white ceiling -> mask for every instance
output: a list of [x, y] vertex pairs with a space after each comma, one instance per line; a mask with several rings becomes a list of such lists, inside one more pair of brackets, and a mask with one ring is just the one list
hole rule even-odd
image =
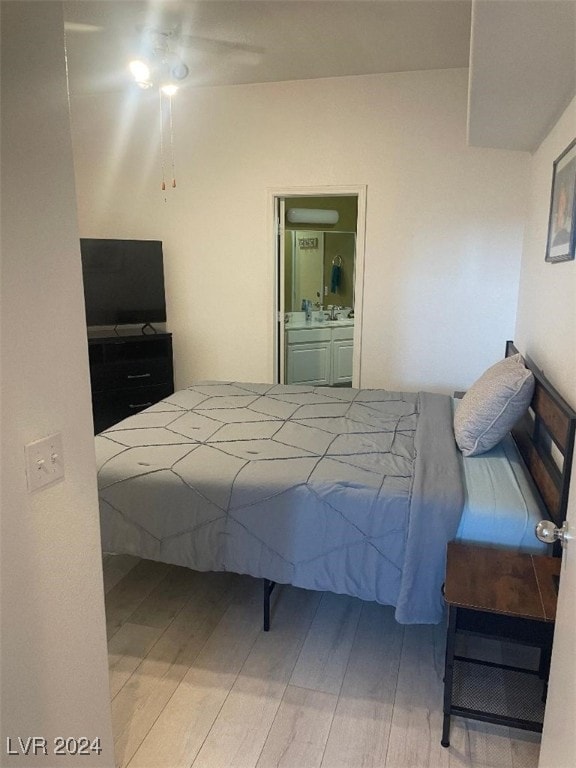
[[138, 2], [74, 1], [64, 3], [68, 31], [67, 42], [72, 92], [79, 93], [112, 90], [129, 85], [126, 64], [138, 55], [144, 34], [136, 28], [144, 23], [167, 32], [181, 23], [182, 35], [195, 37], [186, 46], [176, 45], [177, 51], [191, 68], [186, 85], [198, 86], [254, 83], [468, 66], [471, 0], [263, 0]]
[[530, 151], [536, 148], [576, 93], [576, 2], [572, 0], [524, 0], [513, 2], [495, 2], [491, 0], [476, 0], [473, 6], [468, 125], [468, 137], [470, 145]]
[[408, 71], [470, 67], [469, 118], [469, 144], [480, 146], [533, 151], [576, 91], [576, 0], [364, 0], [167, 0], [148, 2], [105, 0], [70, 0], [64, 3], [71, 92], [74, 96], [135, 88], [127, 69], [128, 61], [142, 54], [144, 45], [152, 39], [142, 28], [178, 32], [169, 45], [191, 68], [183, 87], [214, 86]]

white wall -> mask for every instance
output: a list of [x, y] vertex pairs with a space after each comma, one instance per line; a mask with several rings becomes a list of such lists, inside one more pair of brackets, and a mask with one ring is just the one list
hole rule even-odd
[[123, 94], [73, 99], [73, 134], [81, 232], [84, 236], [159, 237], [165, 241], [169, 326], [174, 333], [177, 386], [182, 386], [197, 378], [272, 380], [273, 371], [274, 259], [266, 208], [267, 189], [327, 185], [367, 185], [366, 255], [361, 385], [448, 391], [466, 387], [488, 365], [499, 359], [514, 329], [529, 159], [524, 153], [466, 147], [467, 70], [444, 70], [244, 86], [182, 90], [175, 101], [175, 147], [177, 187], [162, 196], [157, 145], [158, 98], [139, 92], [129, 99]]
[[[113, 766], [103, 596], [94, 453], [74, 183], [64, 61], [62, 4], [58, 3], [1, 3], [2, 208], [1, 357], [2, 452], [1, 561], [2, 612], [0, 765], [4, 766], [67, 765]], [[66, 481], [32, 495], [27, 490], [24, 460], [24, 444], [54, 432], [63, 434]], [[55, 757], [53, 739], [57, 736], [78, 736], [100, 737], [103, 754], [79, 758]], [[42, 737], [48, 739], [48, 756], [7, 756], [7, 737], [12, 737], [12, 751], [19, 751], [17, 738]]]
[[545, 263], [545, 259], [552, 178], [553, 162], [576, 136], [576, 99], [574, 99], [534, 155], [531, 164], [530, 205], [522, 263], [516, 335], [519, 348], [533, 358], [568, 401], [576, 409], [576, 261], [553, 263]]

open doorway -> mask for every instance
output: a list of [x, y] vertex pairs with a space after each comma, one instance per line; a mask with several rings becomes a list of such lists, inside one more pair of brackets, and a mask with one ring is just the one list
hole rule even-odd
[[360, 366], [364, 247], [365, 187], [294, 191], [273, 192], [275, 257], [276, 272], [275, 305], [276, 316], [274, 354], [275, 382], [289, 384], [307, 384], [313, 386], [360, 386]]

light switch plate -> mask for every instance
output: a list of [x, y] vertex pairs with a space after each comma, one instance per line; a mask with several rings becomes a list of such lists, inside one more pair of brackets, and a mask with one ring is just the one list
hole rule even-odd
[[51, 485], [64, 479], [64, 465], [63, 442], [61, 433], [57, 433], [25, 445], [26, 468], [29, 492], [33, 492]]

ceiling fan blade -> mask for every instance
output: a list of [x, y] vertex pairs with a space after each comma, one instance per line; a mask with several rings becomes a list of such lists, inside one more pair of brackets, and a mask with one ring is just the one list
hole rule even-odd
[[94, 33], [103, 31], [104, 27], [96, 25], [85, 23], [81, 23], [75, 22], [65, 21], [64, 27], [66, 32], [77, 33]]
[[175, 36], [175, 42], [185, 47], [196, 48], [200, 50], [204, 49], [205, 51], [216, 50], [255, 54], [263, 54], [265, 50], [263, 47], [255, 46], [243, 43], [192, 35], [185, 35]]

